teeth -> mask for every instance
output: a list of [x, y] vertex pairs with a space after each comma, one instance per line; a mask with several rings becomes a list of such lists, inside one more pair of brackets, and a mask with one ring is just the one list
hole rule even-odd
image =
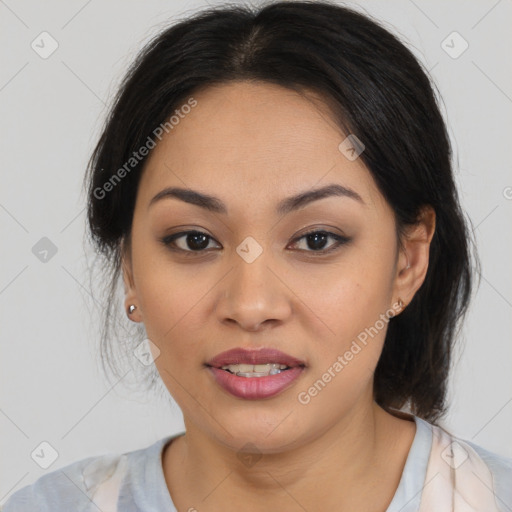
[[288, 367], [287, 365], [275, 363], [271, 363], [267, 364], [261, 364], [257, 365], [245, 364], [238, 364], [222, 366], [222, 370], [227, 370], [234, 374], [238, 376], [245, 377], [259, 377], [277, 374]]

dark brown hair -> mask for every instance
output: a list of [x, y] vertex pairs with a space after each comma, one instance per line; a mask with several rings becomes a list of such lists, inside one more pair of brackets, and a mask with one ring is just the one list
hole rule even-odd
[[209, 8], [180, 21], [162, 32], [140, 52], [123, 81], [91, 159], [85, 181], [88, 192], [88, 221], [92, 241], [107, 264], [103, 269], [110, 283], [102, 340], [103, 358], [119, 377], [114, 351], [127, 352], [127, 347], [112, 339], [113, 315], [120, 270], [122, 242], [129, 239], [138, 183], [146, 158], [140, 160], [104, 194], [99, 193], [133, 155], [182, 102], [204, 87], [236, 80], [252, 80], [268, 82], [299, 91], [314, 91], [325, 99], [343, 132], [355, 134], [366, 146], [361, 158], [371, 173], [379, 189], [395, 213], [398, 245], [405, 227], [415, 223], [422, 205], [432, 205], [436, 214], [436, 230], [431, 244], [429, 268], [424, 282], [404, 312], [389, 322], [383, 351], [375, 372], [374, 395], [378, 404], [387, 409], [407, 408], [424, 419], [435, 422], [445, 413], [447, 384], [453, 347], [471, 295], [472, 283], [470, 243], [471, 235], [460, 207], [451, 164], [451, 147], [434, 88], [427, 73], [411, 52], [398, 38], [368, 16], [327, 1], [282, 1], [255, 7], [229, 5]]

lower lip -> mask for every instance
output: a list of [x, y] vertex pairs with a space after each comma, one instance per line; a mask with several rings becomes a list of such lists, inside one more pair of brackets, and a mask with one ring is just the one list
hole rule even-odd
[[222, 388], [236, 397], [251, 400], [263, 399], [273, 397], [288, 388], [300, 375], [305, 367], [295, 367], [280, 372], [279, 374], [262, 377], [240, 377], [221, 369], [213, 367], [208, 367], [217, 382]]

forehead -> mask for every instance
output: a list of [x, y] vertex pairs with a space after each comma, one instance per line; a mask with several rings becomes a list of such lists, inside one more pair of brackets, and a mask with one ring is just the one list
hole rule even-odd
[[370, 204], [381, 199], [371, 176], [361, 159], [350, 160], [337, 148], [347, 136], [336, 123], [329, 109], [317, 95], [308, 92], [305, 96], [277, 85], [261, 82], [235, 82], [209, 87], [191, 96], [197, 101], [197, 105], [180, 116], [179, 120], [157, 145], [148, 158], [139, 187], [141, 193], [147, 195], [157, 193], [162, 187], [173, 185], [213, 191], [225, 194], [235, 190], [242, 196], [257, 196], [259, 191], [268, 197], [276, 195], [281, 197], [308, 187], [335, 182], [354, 189]]
[[[169, 133], [161, 147], [178, 149], [180, 156], [199, 158], [204, 154], [215, 151], [219, 159], [235, 161], [243, 156], [246, 160], [248, 153], [257, 158], [271, 155], [275, 158], [284, 155], [288, 158], [293, 154], [297, 155], [311, 153], [315, 148], [319, 149], [339, 140], [342, 135], [334, 120], [330, 119], [328, 108], [310, 93], [305, 97], [292, 90], [264, 82], [234, 82], [206, 88], [194, 96], [197, 104]], [[231, 151], [225, 153], [225, 148]]]

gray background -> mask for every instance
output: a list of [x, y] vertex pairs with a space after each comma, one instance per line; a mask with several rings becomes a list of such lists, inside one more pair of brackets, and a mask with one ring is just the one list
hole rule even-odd
[[[92, 249], [83, 246], [85, 196], [80, 191], [86, 162], [98, 135], [106, 108], [129, 62], [146, 41], [173, 20], [207, 5], [204, 1], [34, 1], [0, 0], [0, 24], [2, 63], [0, 68], [1, 178], [0, 209], [2, 263], [0, 268], [1, 384], [0, 409], [1, 449], [0, 500], [46, 473], [82, 458], [104, 453], [134, 450], [183, 429], [182, 417], [177, 405], [169, 407], [166, 401], [130, 394], [122, 384], [111, 386], [102, 378], [96, 352], [99, 321], [93, 302], [102, 283], [90, 283], [87, 267], [92, 261]], [[512, 108], [511, 1], [395, 1], [347, 2], [378, 18], [402, 37], [428, 68], [441, 92], [453, 144], [462, 204], [473, 224], [482, 262], [482, 279], [463, 332], [466, 339], [450, 382], [450, 412], [444, 424], [459, 436], [504, 455], [512, 456], [512, 371], [512, 269], [512, 175], [509, 160]], [[46, 470], [35, 463], [30, 454], [45, 440], [58, 452], [58, 459]], [[467, 50], [455, 59], [442, 48], [442, 43], [455, 30], [470, 44]], [[43, 263], [31, 250], [45, 236], [56, 246], [57, 252]], [[58, 49], [45, 60], [31, 48], [31, 41], [48, 51], [51, 41], [38, 36], [45, 30], [58, 42]], [[452, 36], [443, 44], [451, 46], [451, 53], [461, 51], [463, 41]]]

